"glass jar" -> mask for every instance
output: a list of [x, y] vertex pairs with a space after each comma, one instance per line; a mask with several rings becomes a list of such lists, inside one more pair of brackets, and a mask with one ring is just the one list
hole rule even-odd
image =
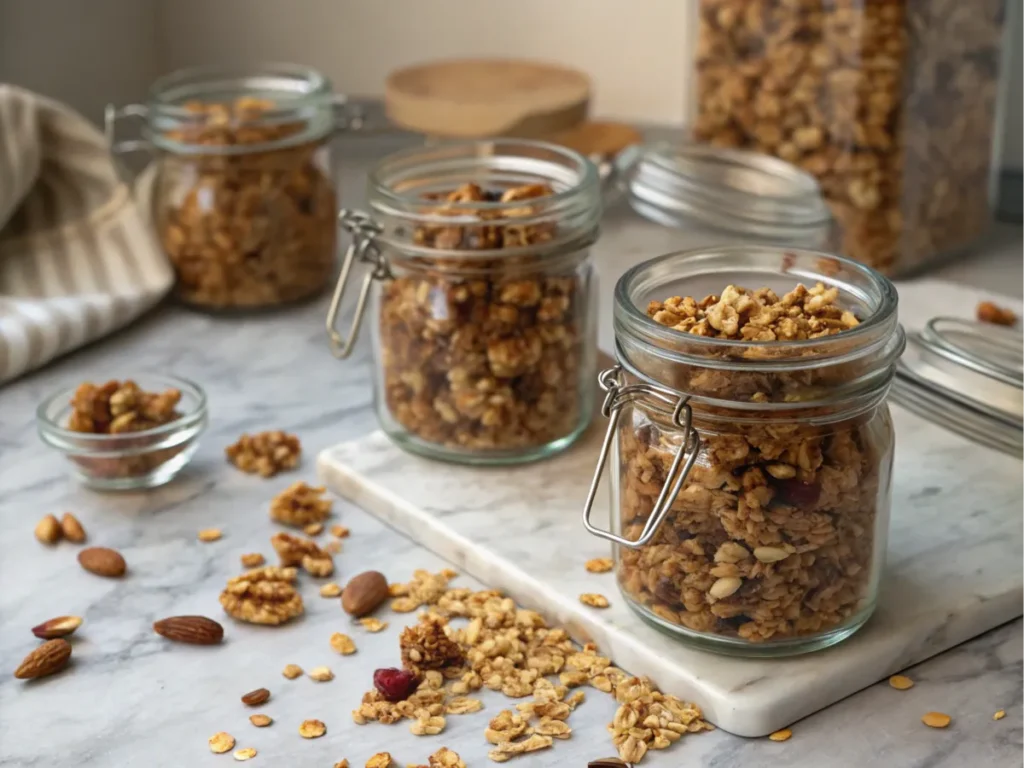
[[991, 219], [990, 201], [996, 179], [994, 159], [1004, 0], [896, 2], [861, 0], [839, 3], [816, 0], [699, 0], [697, 7], [694, 137], [719, 146], [750, 148], [794, 163], [817, 177], [842, 232], [837, 251], [892, 275], [905, 275], [966, 247], [984, 233]]
[[[145, 118], [144, 143], [157, 151], [153, 204], [157, 235], [177, 275], [176, 294], [184, 303], [213, 310], [255, 309], [296, 302], [319, 294], [332, 276], [336, 258], [336, 218], [338, 203], [331, 175], [329, 145], [334, 129], [337, 100], [327, 79], [316, 71], [294, 65], [267, 65], [255, 70], [204, 68], [183, 70], [157, 80], [151, 87], [147, 104], [120, 112]], [[108, 133], [119, 115], [108, 113]]]
[[[515, 463], [545, 457], [567, 447], [584, 431], [592, 416], [596, 359], [595, 276], [588, 255], [598, 233], [601, 204], [596, 167], [572, 150], [523, 139], [436, 145], [398, 153], [383, 160], [368, 177], [369, 214], [342, 211], [342, 225], [353, 235], [326, 324], [333, 353], [341, 359], [350, 355], [368, 299], [372, 295], [375, 408], [382, 428], [399, 446], [426, 456], [471, 464]], [[369, 264], [347, 340], [334, 327], [348, 276], [355, 260]]]
[[[788, 655], [825, 647], [850, 636], [874, 610], [886, 550], [894, 433], [885, 399], [904, 343], [894, 286], [875, 270], [818, 251], [739, 246], [674, 253], [644, 263], [628, 271], [616, 285], [614, 309], [617, 366], [600, 374], [610, 423], [584, 517], [587, 530], [614, 542], [618, 583], [629, 604], [649, 623], [709, 650], [736, 655]], [[702, 302], [710, 317], [730, 304], [749, 315], [727, 285], [772, 289], [787, 302], [798, 282], [816, 285], [803, 301], [823, 313], [811, 327], [844, 327], [839, 333], [800, 340], [759, 341], [683, 332], [686, 302], [667, 318], [660, 312], [675, 303], [648, 305], [675, 296], [722, 294], [722, 300]], [[588, 517], [609, 450], [612, 456], [612, 530], [600, 530]], [[793, 310], [783, 310], [778, 323], [803, 322]], [[823, 308], [832, 287], [839, 290], [834, 304]]]

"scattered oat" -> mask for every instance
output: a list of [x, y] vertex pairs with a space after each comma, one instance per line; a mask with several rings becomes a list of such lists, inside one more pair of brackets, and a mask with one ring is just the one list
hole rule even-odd
[[257, 755], [256, 749], [249, 747], [236, 750], [233, 755], [233, 756], [236, 761], [245, 761], [251, 759]]
[[569, 739], [572, 732], [571, 728], [562, 720], [555, 719], [548, 717], [542, 717], [534, 728], [534, 732], [545, 736], [549, 736], [559, 739]]
[[339, 761], [334, 764], [333, 768], [349, 768], [349, 761], [343, 758], [343, 759]]
[[282, 675], [288, 679], [295, 679], [299, 677], [303, 674], [303, 670], [300, 666], [293, 664], [289, 664], [284, 667]]
[[446, 747], [442, 747], [429, 757], [429, 768], [466, 768], [466, 764], [457, 753], [451, 750]]
[[581, 603], [590, 607], [599, 608], [606, 608], [610, 606], [608, 599], [603, 595], [595, 593], [582, 593], [579, 597]]
[[330, 534], [340, 539], [348, 537], [350, 534], [350, 530], [345, 526], [338, 524], [334, 524], [330, 529]]
[[373, 617], [367, 617], [359, 619], [359, 622], [366, 630], [372, 633], [380, 632], [388, 627], [388, 623]]
[[326, 732], [326, 727], [323, 722], [315, 719], [310, 719], [302, 722], [299, 728], [299, 732], [302, 737], [308, 739], [312, 739], [322, 737]]
[[445, 706], [445, 714], [458, 715], [475, 713], [483, 709], [483, 704], [482, 700], [460, 696], [449, 699]]
[[320, 682], [327, 682], [333, 680], [334, 676], [332, 671], [326, 665], [314, 668], [308, 672], [308, 676], [315, 681]]
[[494, 762], [504, 762], [515, 756], [551, 747], [553, 743], [552, 737], [534, 734], [518, 742], [509, 741], [501, 743], [495, 749], [488, 751], [488, 757]]
[[322, 523], [318, 522], [306, 525], [303, 529], [304, 534], [308, 536], [316, 536], [323, 532], [324, 527]]
[[1006, 711], [1001, 709], [995, 712], [992, 719], [996, 721], [1003, 719], [1006, 715]]
[[243, 567], [250, 568], [257, 568], [265, 563], [265, 557], [260, 553], [248, 553], [241, 555], [240, 561]]
[[328, 598], [335, 598], [341, 596], [343, 589], [338, 583], [331, 582], [321, 586], [319, 592], [321, 597]]
[[257, 727], [266, 727], [272, 724], [273, 720], [270, 716], [263, 714], [254, 714], [249, 717], [250, 722]]
[[585, 564], [586, 570], [591, 573], [603, 573], [611, 571], [613, 568], [613, 560], [610, 558], [595, 558], [588, 560]]
[[211, 752], [219, 754], [227, 752], [234, 748], [235, 744], [235, 739], [229, 734], [225, 732], [218, 732], [209, 738], [208, 743]]
[[372, 756], [366, 763], [366, 768], [389, 768], [392, 764], [392, 758], [389, 752], [381, 752]]
[[932, 728], [945, 728], [951, 723], [951, 718], [949, 715], [942, 713], [933, 711], [925, 714], [921, 719], [924, 724]]
[[787, 729], [782, 729], [769, 734], [768, 738], [773, 741], [778, 742], [784, 742], [791, 738], [792, 734], [791, 729], [785, 728]]
[[914, 685], [914, 681], [908, 677], [901, 675], [894, 675], [889, 678], [889, 685], [893, 688], [899, 690], [906, 690], [912, 688]]
[[350, 655], [355, 653], [357, 649], [351, 637], [343, 633], [338, 632], [331, 634], [330, 641], [331, 648], [341, 655]]
[[222, 531], [219, 529], [214, 528], [210, 529], [204, 529], [199, 531], [198, 536], [199, 541], [204, 542], [212, 542], [222, 538]]
[[446, 720], [443, 716], [437, 715], [431, 715], [428, 709], [422, 709], [417, 712], [417, 717], [410, 725], [410, 731], [415, 735], [421, 736], [428, 735], [436, 735], [442, 732], [446, 726]]
[[340, 542], [341, 541], [333, 540], [326, 543], [324, 547], [325, 551], [331, 554], [339, 554], [342, 550], [342, 546]]

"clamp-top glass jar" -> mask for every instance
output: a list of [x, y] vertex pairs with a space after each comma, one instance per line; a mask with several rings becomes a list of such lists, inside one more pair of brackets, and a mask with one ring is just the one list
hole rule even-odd
[[157, 156], [153, 206], [159, 239], [177, 274], [176, 295], [187, 304], [217, 310], [250, 309], [275, 306], [309, 298], [326, 287], [335, 266], [337, 200], [330, 167], [329, 142], [336, 125], [336, 108], [344, 101], [333, 95], [329, 81], [317, 71], [294, 65], [266, 65], [254, 70], [203, 68], [181, 70], [153, 83], [147, 104], [107, 111], [107, 129], [111, 140], [118, 116], [144, 117], [143, 141], [112, 142], [115, 149], [156, 148]]
[[[342, 359], [351, 353], [370, 293], [372, 300], [375, 405], [382, 429], [403, 448], [432, 457], [471, 464], [515, 463], [545, 457], [570, 445], [587, 426], [592, 416], [596, 359], [595, 281], [588, 250], [597, 237], [601, 206], [597, 169], [577, 153], [538, 141], [501, 140], [440, 145], [398, 153], [383, 160], [368, 177], [370, 215], [344, 210], [340, 220], [352, 237], [326, 323], [333, 354]], [[369, 264], [347, 340], [335, 328], [345, 285], [355, 260]]]
[[[894, 436], [885, 398], [905, 339], [897, 320], [897, 295], [893, 284], [870, 268], [816, 251], [746, 246], [713, 248], [667, 255], [632, 268], [617, 283], [614, 308], [617, 366], [601, 374], [609, 426], [584, 518], [587, 530], [614, 542], [618, 584], [632, 607], [651, 623], [708, 649], [738, 655], [787, 655], [828, 646], [854, 633], [873, 612], [886, 549]], [[611, 531], [600, 530], [590, 519], [590, 509], [609, 450], [613, 458]]]

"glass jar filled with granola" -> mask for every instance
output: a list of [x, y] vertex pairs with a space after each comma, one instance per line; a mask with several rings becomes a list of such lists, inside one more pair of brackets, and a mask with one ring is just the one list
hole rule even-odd
[[[352, 350], [361, 318], [372, 293], [375, 405], [382, 428], [397, 443], [410, 451], [441, 459], [474, 464], [512, 463], [541, 458], [569, 446], [590, 423], [596, 361], [595, 280], [588, 252], [598, 233], [600, 197], [596, 167], [575, 152], [541, 142], [501, 140], [433, 146], [390, 155], [370, 174], [368, 196], [372, 215], [343, 210], [342, 223], [353, 235], [326, 324], [334, 355], [346, 358]], [[352, 330], [346, 340], [334, 329], [344, 287], [354, 261], [368, 264]]]
[[145, 141], [158, 152], [152, 202], [158, 237], [177, 275], [176, 294], [182, 302], [213, 310], [245, 310], [282, 305], [313, 297], [327, 285], [335, 266], [337, 200], [330, 167], [329, 144], [335, 125], [335, 100], [328, 79], [313, 70], [293, 65], [268, 65], [254, 71], [199, 67], [174, 73], [153, 83], [147, 104], [133, 112], [145, 117]]
[[603, 530], [589, 519], [596, 483], [588, 501], [585, 522], [591, 532], [614, 541], [618, 584], [632, 607], [653, 624], [707, 649], [737, 655], [786, 655], [826, 647], [856, 632], [874, 609], [886, 549], [894, 434], [885, 399], [904, 342], [894, 285], [873, 269], [819, 252], [762, 246], [713, 248], [667, 255], [632, 268], [616, 285], [614, 312], [617, 366], [601, 374], [609, 425], [601, 465], [612, 454], [612, 530]]

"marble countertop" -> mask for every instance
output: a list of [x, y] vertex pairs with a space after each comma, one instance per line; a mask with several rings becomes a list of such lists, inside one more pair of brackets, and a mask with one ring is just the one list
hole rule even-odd
[[[170, 615], [199, 613], [222, 619], [217, 596], [244, 551], [270, 552], [269, 497], [296, 478], [313, 481], [316, 452], [371, 430], [368, 346], [364, 338], [350, 362], [338, 363], [327, 351], [322, 328], [326, 297], [312, 304], [252, 318], [212, 318], [172, 306], [162, 307], [131, 328], [0, 389], [0, 683], [0, 766], [224, 766], [232, 758], [209, 753], [206, 738], [223, 729], [259, 751], [253, 766], [330, 766], [345, 756], [357, 768], [375, 751], [389, 750], [398, 765], [421, 762], [442, 744], [454, 749], [472, 766], [490, 766], [482, 733], [487, 719], [510, 702], [486, 691], [484, 713], [449, 718], [447, 730], [439, 737], [414, 737], [405, 726], [353, 725], [350, 712], [368, 687], [374, 667], [396, 665], [401, 616], [386, 614], [392, 625], [378, 636], [351, 626], [334, 601], [320, 599], [310, 584], [303, 586], [307, 616], [281, 629], [241, 626], [224, 618], [226, 642], [217, 649], [171, 645], [151, 632], [152, 621]], [[1022, 753], [1022, 622], [1017, 620], [909, 670], [916, 687], [902, 693], [880, 683], [794, 725], [788, 743], [741, 739], [720, 731], [687, 737], [663, 753], [652, 753], [643, 766], [759, 766], [1020, 766]], [[211, 424], [190, 467], [171, 485], [149, 493], [99, 494], [82, 489], [69, 477], [62, 459], [38, 440], [33, 419], [36, 404], [55, 388], [89, 378], [104, 379], [141, 370], [172, 371], [202, 383], [210, 396]], [[445, 563], [358, 509], [337, 500], [335, 518], [353, 531], [337, 561], [339, 582], [364, 569], [381, 569], [392, 580], [407, 580], [415, 568], [440, 569]], [[295, 431], [303, 441], [305, 459], [298, 471], [267, 481], [241, 474], [224, 463], [222, 449], [242, 432], [269, 428]], [[618, 272], [642, 258], [686, 245], [686, 234], [632, 221], [622, 211], [613, 212], [596, 252], [606, 297]], [[79, 515], [94, 544], [118, 548], [131, 569], [124, 580], [107, 581], [80, 571], [73, 543], [45, 549], [31, 537], [40, 516], [67, 510]], [[1019, 296], [1022, 279], [1020, 229], [1003, 227], [986, 248], [932, 274]], [[595, 692], [570, 718], [573, 738], [519, 762], [525, 766], [585, 766], [587, 760], [614, 754], [606, 730], [615, 702]], [[70, 668], [54, 677], [25, 684], [9, 674], [36, 642], [27, 630], [48, 617], [70, 613], [84, 616]], [[341, 143], [345, 203], [359, 205], [367, 160], [404, 138], [348, 139]], [[276, 719], [271, 728], [254, 729], [239, 696], [264, 685], [274, 696], [262, 710]], [[337, 677], [329, 683], [284, 679], [279, 672], [287, 663], [330, 666]], [[360, 651], [344, 658], [332, 653], [327, 640], [334, 631], [348, 631]], [[325, 721], [329, 733], [317, 741], [301, 740], [296, 728], [307, 717]], [[926, 728], [919, 718], [930, 709], [949, 713], [954, 723], [943, 731]], [[222, 527], [224, 538], [208, 545], [196, 541], [198, 529]], [[1007, 710], [1004, 721], [991, 720], [997, 709]]]

